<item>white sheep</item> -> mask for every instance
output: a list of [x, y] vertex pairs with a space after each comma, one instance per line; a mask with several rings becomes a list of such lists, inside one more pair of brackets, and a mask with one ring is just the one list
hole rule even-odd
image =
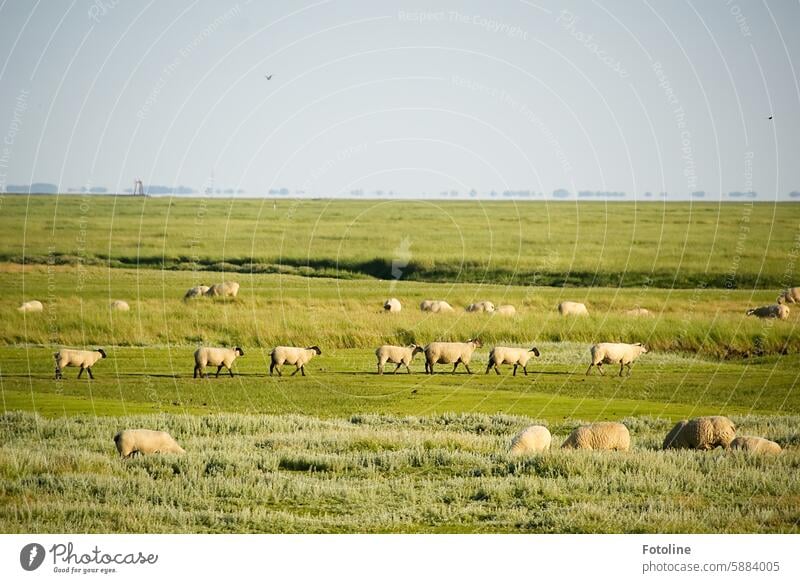
[[209, 286], [200, 285], [190, 288], [187, 291], [184, 296], [184, 300], [200, 297], [204, 296], [209, 289]]
[[490, 352], [486, 373], [487, 375], [493, 367], [498, 376], [500, 374], [499, 365], [506, 364], [513, 364], [513, 376], [515, 376], [519, 365], [523, 368], [524, 373], [527, 377], [527, 363], [534, 354], [537, 358], [541, 354], [535, 346], [529, 350], [525, 348], [519, 348], [496, 346]]
[[171, 453], [182, 454], [186, 452], [169, 433], [162, 431], [156, 431], [144, 429], [134, 429], [132, 430], [123, 430], [115, 435], [114, 440], [117, 450], [122, 458], [128, 458], [137, 453], [145, 454], [158, 453]]
[[763, 306], [746, 311], [748, 316], [755, 316], [759, 318], [776, 318], [784, 320], [788, 318], [790, 310], [789, 310], [788, 306], [781, 304], [775, 304], [771, 305]]
[[208, 376], [207, 374], [203, 375], [205, 366], [217, 366], [216, 378], [218, 378], [221, 370], [223, 366], [227, 368], [233, 378], [232, 365], [238, 356], [244, 356], [243, 350], [238, 346], [234, 348], [202, 347], [198, 348], [194, 353], [195, 366], [194, 367], [193, 378]]
[[392, 363], [397, 365], [394, 371], [395, 374], [401, 366], [405, 365], [409, 375], [411, 373], [409, 366], [416, 354], [425, 351], [422, 347], [412, 344], [409, 346], [403, 346], [383, 345], [376, 349], [375, 354], [377, 358], [378, 374], [383, 374], [384, 370], [384, 366], [387, 362]]
[[800, 303], [800, 287], [791, 287], [781, 293], [776, 300], [778, 304], [791, 303]]
[[383, 308], [386, 312], [396, 313], [401, 311], [402, 307], [400, 301], [395, 298], [390, 298], [384, 303]]
[[741, 436], [734, 439], [730, 444], [730, 449], [746, 451], [751, 453], [768, 454], [779, 454], [782, 450], [781, 446], [775, 442], [761, 437]]
[[30, 300], [32, 301], [25, 302], [18, 307], [18, 311], [27, 313], [32, 312], [43, 312], [43, 305], [40, 301], [36, 300]]
[[636, 317], [652, 317], [652, 313], [646, 308], [636, 307], [626, 312], [626, 315]]
[[88, 373], [90, 378], [94, 379], [91, 369], [96, 362], [107, 356], [104, 350], [102, 348], [92, 351], [86, 350], [62, 349], [53, 354], [56, 363], [55, 374], [55, 378], [59, 379], [63, 378], [62, 369], [65, 367], [81, 367], [78, 376], [79, 380], [85, 369]]
[[602, 364], [620, 364], [620, 370], [619, 375], [621, 377], [625, 366], [628, 368], [628, 374], [631, 375], [631, 363], [635, 361], [640, 355], [648, 352], [645, 346], [641, 343], [630, 344], [622, 343], [600, 343], [592, 346], [591, 350], [592, 362], [587, 370], [586, 375], [590, 373], [593, 366], [596, 366], [602, 375], [605, 374], [602, 369]]
[[420, 310], [435, 313], [448, 312], [452, 312], [454, 311], [451, 305], [445, 301], [441, 300], [424, 300], [420, 305]]
[[549, 431], [546, 427], [539, 425], [534, 425], [528, 427], [517, 434], [511, 442], [509, 452], [515, 455], [544, 452], [550, 449], [552, 437]]
[[667, 435], [662, 445], [663, 449], [688, 449], [709, 450], [719, 446], [727, 449], [735, 437], [736, 428], [731, 420], [723, 416], [707, 416], [680, 421], [673, 427]]
[[630, 447], [630, 433], [624, 424], [616, 422], [600, 422], [576, 428], [560, 447], [567, 449], [610, 450], [627, 451]]
[[509, 304], [497, 306], [494, 312], [496, 314], [507, 316], [514, 316], [516, 313], [516, 308], [512, 305]]
[[240, 285], [238, 282], [225, 282], [213, 285], [205, 291], [204, 295], [208, 297], [229, 297], [233, 298], [237, 297]]
[[558, 311], [563, 316], [583, 316], [588, 315], [588, 311], [584, 303], [568, 301], [564, 301], [558, 304]]
[[490, 313], [495, 311], [495, 307], [493, 303], [489, 301], [481, 301], [479, 302], [473, 303], [467, 306], [466, 309], [467, 312], [486, 312]]
[[475, 349], [481, 347], [482, 345], [479, 339], [472, 339], [464, 343], [454, 342], [432, 342], [425, 347], [426, 365], [425, 364], [426, 373], [433, 374], [434, 370], [434, 364], [454, 364], [452, 373], [454, 374], [459, 363], [463, 364], [469, 374], [472, 374], [468, 365]]
[[316, 346], [306, 347], [308, 348], [279, 346], [273, 349], [270, 354], [271, 358], [270, 370], [269, 371], [271, 377], [273, 373], [273, 370], [277, 370], [279, 376], [283, 376], [280, 367], [285, 364], [295, 365], [296, 369], [291, 376], [294, 376], [299, 370], [304, 377], [305, 375], [304, 366], [316, 355], [321, 355], [321, 349]]
[[129, 304], [122, 300], [116, 300], [111, 302], [109, 306], [111, 310], [118, 311], [129, 311], [130, 309]]

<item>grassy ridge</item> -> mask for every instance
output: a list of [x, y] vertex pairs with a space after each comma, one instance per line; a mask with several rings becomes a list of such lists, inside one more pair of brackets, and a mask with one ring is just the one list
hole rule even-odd
[[141, 199], [125, 197], [8, 196], [3, 199], [0, 220], [0, 261], [138, 267], [177, 270], [208, 270], [247, 273], [277, 273], [344, 278], [365, 277], [419, 281], [488, 283], [558, 286], [658, 287], [779, 288], [793, 283], [800, 204], [603, 203], [390, 201]]

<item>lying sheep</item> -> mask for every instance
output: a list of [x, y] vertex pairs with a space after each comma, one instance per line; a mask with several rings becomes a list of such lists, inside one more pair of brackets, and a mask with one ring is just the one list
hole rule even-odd
[[779, 454], [782, 450], [780, 445], [773, 441], [759, 437], [744, 436], [736, 437], [730, 444], [730, 449], [746, 451], [751, 453], [766, 454]]
[[513, 439], [510, 446], [509, 453], [516, 455], [544, 452], [550, 449], [552, 437], [549, 431], [546, 427], [539, 425], [534, 425], [526, 428], [516, 435]]
[[43, 312], [43, 305], [40, 301], [36, 300], [31, 300], [20, 305], [17, 309], [21, 312]]
[[53, 354], [56, 363], [55, 374], [55, 379], [63, 379], [62, 369], [65, 367], [81, 367], [77, 378], [80, 379], [85, 369], [88, 373], [90, 378], [94, 379], [91, 368], [99, 360], [107, 357], [104, 349], [98, 349], [93, 351], [85, 350], [63, 349]]
[[636, 317], [652, 317], [652, 313], [648, 309], [637, 307], [630, 310], [626, 311], [626, 315]]
[[473, 303], [466, 307], [466, 312], [486, 312], [490, 313], [495, 311], [495, 307], [493, 303], [489, 301], [483, 301], [479, 302]]
[[400, 367], [404, 365], [409, 375], [411, 372], [409, 366], [414, 357], [417, 353], [424, 352], [423, 348], [414, 344], [407, 347], [401, 346], [383, 345], [378, 348], [375, 353], [377, 358], [378, 374], [383, 374], [384, 370], [384, 366], [387, 362], [392, 363], [397, 365], [393, 373], [394, 375]]
[[586, 373], [587, 376], [595, 365], [603, 376], [602, 364], [620, 364], [620, 370], [619, 375], [621, 377], [625, 366], [628, 368], [628, 375], [631, 375], [631, 363], [637, 359], [640, 355], [648, 352], [645, 346], [641, 343], [632, 344], [618, 343], [600, 343], [592, 346], [591, 351], [592, 361]]
[[452, 373], [454, 374], [459, 363], [463, 364], [469, 374], [472, 374], [468, 365], [475, 349], [481, 347], [482, 345], [479, 339], [472, 339], [464, 343], [450, 342], [432, 342], [425, 347], [426, 364], [425, 367], [426, 373], [433, 374], [434, 370], [434, 364], [454, 364]]
[[706, 416], [678, 422], [667, 435], [662, 445], [663, 449], [687, 449], [708, 450], [718, 447], [727, 448], [735, 438], [735, 425], [725, 416]]
[[208, 297], [229, 297], [233, 298], [237, 297], [240, 285], [236, 282], [222, 282], [224, 283], [214, 284], [205, 291], [204, 295]]
[[121, 431], [115, 435], [114, 440], [117, 450], [122, 458], [128, 458], [137, 453], [145, 454], [158, 453], [171, 453], [182, 454], [186, 452], [169, 433], [162, 431], [156, 431], [144, 429], [134, 429]]
[[118, 311], [129, 311], [130, 309], [129, 304], [122, 300], [116, 300], [111, 302], [109, 306], [111, 310]]
[[507, 316], [512, 316], [516, 314], [516, 308], [512, 305], [500, 305], [495, 309], [494, 313]]
[[789, 310], [788, 306], [781, 304], [774, 304], [772, 305], [764, 306], [748, 310], [747, 313], [748, 316], [755, 316], [759, 318], [776, 318], [784, 320], [789, 317]]
[[299, 370], [303, 376], [305, 376], [304, 365], [308, 363], [315, 355], [321, 355], [321, 349], [315, 345], [307, 348], [278, 346], [270, 353], [271, 361], [269, 373], [272, 377], [273, 370], [277, 370], [279, 376], [283, 376], [280, 367], [285, 364], [295, 365], [296, 369], [291, 376], [294, 376]]
[[420, 305], [420, 310], [435, 313], [448, 312], [452, 312], [454, 311], [451, 305], [445, 301], [441, 300], [424, 300]]
[[560, 447], [568, 449], [610, 450], [627, 451], [630, 447], [630, 435], [626, 426], [617, 422], [600, 422], [576, 428]]
[[581, 316], [588, 315], [588, 311], [584, 303], [568, 301], [564, 301], [558, 304], [558, 311], [563, 316]]
[[526, 366], [532, 355], [539, 357], [540, 353], [536, 347], [529, 349], [496, 346], [490, 351], [486, 374], [493, 368], [498, 375], [500, 374], [499, 365], [506, 364], [513, 364], [513, 376], [515, 376], [519, 365], [523, 368], [524, 373], [527, 377], [527, 370]]
[[184, 300], [200, 297], [204, 296], [209, 289], [209, 286], [202, 285], [198, 285], [189, 289], [184, 296]]
[[399, 300], [395, 298], [390, 298], [384, 303], [383, 307], [386, 312], [395, 313], [400, 312], [402, 308]]
[[204, 371], [205, 366], [217, 366], [216, 378], [218, 378], [221, 370], [223, 366], [227, 368], [233, 378], [232, 365], [238, 356], [244, 356], [243, 350], [238, 346], [234, 348], [200, 347], [194, 353], [195, 366], [194, 367], [193, 378], [208, 376]]
[[778, 304], [791, 303], [800, 303], [800, 287], [791, 287], [781, 293], [776, 300]]

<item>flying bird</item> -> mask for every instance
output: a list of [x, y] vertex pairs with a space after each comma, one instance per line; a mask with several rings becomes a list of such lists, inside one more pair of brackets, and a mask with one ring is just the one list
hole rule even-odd
[[271, 79], [273, 75], [271, 74], [269, 75], [265, 75], [265, 77], [267, 80], [271, 80]]

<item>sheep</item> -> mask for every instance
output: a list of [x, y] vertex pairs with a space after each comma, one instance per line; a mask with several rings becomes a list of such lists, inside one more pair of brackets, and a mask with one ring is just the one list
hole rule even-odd
[[572, 431], [561, 447], [567, 449], [611, 450], [626, 451], [630, 448], [630, 433], [624, 424], [616, 422], [601, 422], [579, 427]]
[[772, 454], [778, 455], [782, 450], [780, 445], [773, 441], [759, 437], [744, 436], [736, 437], [730, 444], [730, 449], [746, 451], [751, 453]]
[[620, 343], [600, 343], [592, 346], [591, 351], [592, 361], [585, 375], [589, 375], [593, 366], [596, 366], [602, 375], [605, 374], [602, 369], [602, 364], [620, 364], [620, 370], [619, 375], [621, 377], [625, 366], [628, 368], [629, 377], [631, 373], [631, 363], [635, 361], [640, 355], [648, 352], [645, 346], [641, 343], [630, 344]]
[[91, 368], [99, 360], [107, 357], [104, 349], [100, 348], [92, 351], [86, 350], [62, 349], [53, 354], [56, 363], [55, 374], [55, 379], [63, 379], [62, 369], [65, 367], [81, 367], [77, 378], [80, 379], [85, 369], [88, 372], [90, 379], [94, 379]]
[[648, 309], [644, 308], [637, 307], [630, 310], [626, 311], [626, 315], [636, 317], [652, 317], [652, 313]]
[[736, 426], [727, 418], [723, 416], [708, 416], [679, 421], [666, 436], [662, 446], [663, 449], [688, 449], [709, 450], [719, 446], [727, 449], [735, 437]]
[[781, 304], [775, 304], [771, 305], [763, 306], [746, 311], [748, 316], [755, 316], [759, 318], [776, 318], [784, 320], [789, 317], [789, 310], [788, 306]]
[[482, 344], [479, 339], [471, 339], [464, 343], [450, 342], [432, 342], [425, 347], [426, 364], [425, 367], [426, 373], [433, 374], [434, 370], [434, 364], [446, 364], [455, 363], [452, 372], [454, 374], [459, 363], [463, 364], [469, 374], [472, 374], [468, 365], [470, 361], [472, 354], [476, 348], [480, 348]]
[[466, 312], [486, 312], [490, 313], [495, 311], [495, 307], [493, 303], [489, 301], [483, 301], [479, 302], [473, 303], [466, 307]]
[[558, 304], [558, 311], [563, 316], [583, 316], [588, 315], [588, 311], [584, 303], [568, 301], [564, 301]]
[[800, 287], [791, 287], [781, 293], [776, 300], [778, 304], [791, 303], [800, 303]]
[[214, 284], [205, 291], [204, 295], [208, 297], [229, 297], [233, 298], [237, 297], [240, 285], [236, 282], [222, 282], [224, 283]]
[[209, 289], [209, 286], [199, 285], [188, 289], [184, 296], [184, 300], [188, 300], [188, 299], [200, 297], [204, 296]]
[[390, 298], [384, 303], [383, 308], [386, 312], [397, 313], [395, 312], [400, 312], [402, 308], [401, 304], [399, 300], [395, 298]]
[[376, 349], [375, 354], [377, 358], [378, 374], [383, 374], [384, 366], [387, 362], [392, 363], [397, 365], [393, 374], [395, 374], [400, 367], [404, 365], [409, 375], [411, 372], [409, 366], [416, 354], [424, 352], [423, 348], [414, 344], [407, 347], [401, 346], [383, 345]]
[[445, 301], [441, 300], [424, 300], [420, 305], [420, 310], [435, 313], [448, 312], [452, 312], [454, 311], [451, 305]]
[[280, 377], [282, 375], [281, 369], [278, 367], [284, 364], [296, 365], [296, 369], [291, 376], [294, 376], [299, 370], [304, 377], [305, 375], [304, 366], [316, 355], [322, 355], [321, 349], [317, 346], [313, 346], [305, 348], [280, 346], [273, 349], [270, 354], [271, 358], [269, 373], [271, 377], [275, 369]]
[[539, 425], [532, 425], [518, 433], [513, 439], [510, 446], [509, 453], [516, 455], [543, 452], [550, 449], [552, 438], [550, 432], [546, 427]]
[[512, 305], [501, 305], [495, 308], [494, 313], [506, 316], [512, 316], [516, 314], [516, 308]]
[[527, 377], [527, 364], [530, 359], [532, 354], [539, 358], [540, 352], [535, 346], [529, 350], [524, 348], [516, 348], [496, 346], [490, 351], [488, 364], [486, 370], [487, 375], [493, 367], [498, 376], [500, 374], [499, 365], [504, 364], [513, 364], [513, 376], [515, 376], [519, 365], [523, 368], [524, 373]]
[[238, 356], [245, 356], [243, 351], [239, 346], [232, 348], [200, 347], [194, 353], [194, 358], [195, 364], [193, 374], [193, 378], [198, 378], [198, 373], [201, 377], [209, 375], [203, 373], [206, 366], [217, 366], [216, 378], [218, 378], [221, 370], [223, 366], [227, 368], [233, 378], [232, 365]]
[[111, 310], [120, 311], [129, 311], [130, 309], [129, 304], [122, 300], [115, 300], [110, 303], [109, 306]]
[[135, 429], [131, 430], [124, 430], [118, 433], [114, 437], [114, 441], [118, 452], [123, 459], [128, 458], [137, 453], [143, 454], [160, 453], [171, 453], [182, 454], [186, 452], [169, 433], [162, 431], [156, 431], [144, 429]]
[[20, 305], [17, 309], [21, 312], [43, 312], [43, 305], [40, 301], [36, 300], [31, 300]]

